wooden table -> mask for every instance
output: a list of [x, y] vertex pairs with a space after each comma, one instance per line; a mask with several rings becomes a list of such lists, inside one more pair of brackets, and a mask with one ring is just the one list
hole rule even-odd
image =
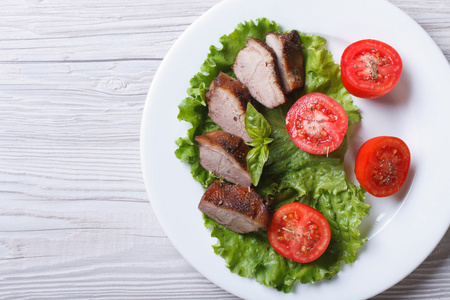
[[[173, 247], [158, 223], [148, 200], [141, 175], [139, 145], [140, 123], [147, 92], [161, 60], [178, 37], [194, 20], [219, 1], [159, 0], [95, 0], [64, 1], [60, 0], [2, 0], [0, 14], [0, 299], [238, 299], [211, 283], [191, 267]], [[450, 299], [450, 232], [444, 238], [423, 264], [401, 282], [374, 298], [379, 299]], [[427, 31], [450, 61], [450, 0], [391, 0], [394, 4], [413, 18]]]

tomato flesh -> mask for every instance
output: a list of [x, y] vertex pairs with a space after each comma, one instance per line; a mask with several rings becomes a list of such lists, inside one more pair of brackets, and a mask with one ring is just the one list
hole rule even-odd
[[403, 185], [406, 180], [410, 165], [410, 152], [408, 146], [400, 139], [395, 137], [381, 136], [369, 140], [362, 145], [357, 154], [355, 165], [355, 174], [358, 181], [365, 190], [372, 195], [378, 197], [386, 197], [395, 194]]
[[287, 258], [300, 263], [307, 263], [313, 261], [322, 255], [328, 246], [331, 238], [331, 233], [329, 224], [325, 217], [317, 210], [303, 203], [294, 202], [284, 205], [275, 212], [271, 223], [268, 230], [269, 241], [275, 251]]
[[348, 120], [347, 115], [343, 107], [335, 100], [321, 93], [310, 93], [297, 100], [287, 113], [286, 120], [286, 128], [293, 142], [301, 149], [309, 153], [316, 154], [327, 154], [335, 150], [342, 142], [345, 136], [348, 126]]
[[386, 43], [371, 39], [367, 39], [356, 42], [348, 46], [344, 51], [341, 58], [341, 76], [344, 86], [350, 94], [358, 97], [367, 98], [375, 98], [383, 96], [393, 89], [397, 83], [400, 77], [402, 69], [402, 61], [397, 51]]

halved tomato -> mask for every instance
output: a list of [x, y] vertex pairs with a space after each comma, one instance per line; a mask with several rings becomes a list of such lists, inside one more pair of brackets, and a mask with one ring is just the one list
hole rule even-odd
[[293, 142], [301, 149], [312, 154], [327, 154], [335, 150], [342, 142], [345, 136], [348, 126], [348, 120], [347, 115], [343, 107], [335, 100], [321, 93], [310, 93], [298, 99], [292, 106], [288, 112], [285, 120], [287, 130]]
[[408, 147], [404, 141], [396, 137], [384, 136], [379, 136], [371, 139], [365, 142], [358, 151], [355, 164], [355, 174], [358, 181], [363, 188], [369, 193], [377, 197], [384, 197], [392, 195], [400, 190], [406, 180], [410, 165], [410, 152]]
[[358, 97], [367, 98], [376, 98], [384, 95], [393, 89], [399, 80], [402, 69], [402, 61], [400, 56], [394, 48], [383, 42], [371, 39], [367, 39], [358, 41], [348, 46], [344, 51], [341, 58], [341, 76], [344, 86], [350, 94]]
[[317, 210], [303, 203], [294, 202], [281, 206], [274, 214], [271, 223], [268, 229], [268, 233], [269, 241], [275, 251], [287, 258], [300, 263], [307, 263], [313, 261], [322, 255], [327, 248], [331, 238], [331, 233], [329, 224], [325, 217]]

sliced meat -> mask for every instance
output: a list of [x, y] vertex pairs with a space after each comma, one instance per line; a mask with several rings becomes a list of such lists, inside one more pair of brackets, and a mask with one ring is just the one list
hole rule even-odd
[[240, 137], [245, 141], [250, 141], [252, 138], [247, 133], [245, 129], [245, 116], [247, 103], [252, 100], [251, 96], [248, 90], [241, 82], [222, 72], [220, 73], [211, 84], [208, 91], [206, 93], [206, 99], [209, 111], [209, 115], [213, 122], [220, 126], [225, 131], [236, 135]]
[[209, 90], [213, 90], [217, 87], [225, 84], [228, 82], [236, 80], [234, 78], [222, 72], [219, 73], [219, 74], [211, 83]]
[[249, 151], [250, 151], [250, 147], [246, 145], [243, 139], [237, 136], [227, 132], [216, 130], [197, 137], [194, 139], [199, 143], [200, 157], [200, 162], [203, 167], [217, 176], [226, 180], [232, 183], [247, 187], [251, 186], [252, 182], [250, 174], [247, 168], [246, 158]]
[[241, 234], [260, 230], [268, 227], [271, 220], [271, 211], [265, 203], [264, 198], [253, 189], [236, 185], [225, 184], [217, 180], [211, 184], [205, 192], [198, 206], [199, 210], [220, 224], [233, 231]]
[[248, 89], [253, 98], [268, 108], [272, 109], [286, 102], [286, 97], [282, 88], [276, 65], [276, 56], [272, 49], [266, 45], [263, 41], [248, 37], [246, 46], [238, 53], [233, 66], [233, 70], [238, 80], [242, 82]]
[[305, 80], [305, 75], [303, 55], [300, 36], [296, 30], [290, 32], [285, 34], [281, 34], [270, 32], [266, 35], [266, 44], [273, 49], [277, 58], [277, 64], [283, 88], [286, 93], [290, 94], [303, 88]]

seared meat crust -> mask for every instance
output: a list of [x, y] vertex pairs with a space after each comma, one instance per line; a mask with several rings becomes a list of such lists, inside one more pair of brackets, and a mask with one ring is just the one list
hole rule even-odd
[[275, 52], [277, 59], [277, 64], [280, 76], [284, 91], [288, 94], [290, 94], [303, 88], [305, 81], [305, 77], [304, 62], [300, 36], [296, 30], [292, 30], [291, 32], [285, 34], [281, 34], [270, 32], [266, 35], [266, 42]]
[[220, 224], [238, 233], [245, 233], [262, 230], [268, 227], [271, 220], [271, 212], [265, 202], [264, 198], [253, 189], [236, 185], [225, 184], [217, 180], [208, 187], [203, 196], [199, 204], [199, 210]]

